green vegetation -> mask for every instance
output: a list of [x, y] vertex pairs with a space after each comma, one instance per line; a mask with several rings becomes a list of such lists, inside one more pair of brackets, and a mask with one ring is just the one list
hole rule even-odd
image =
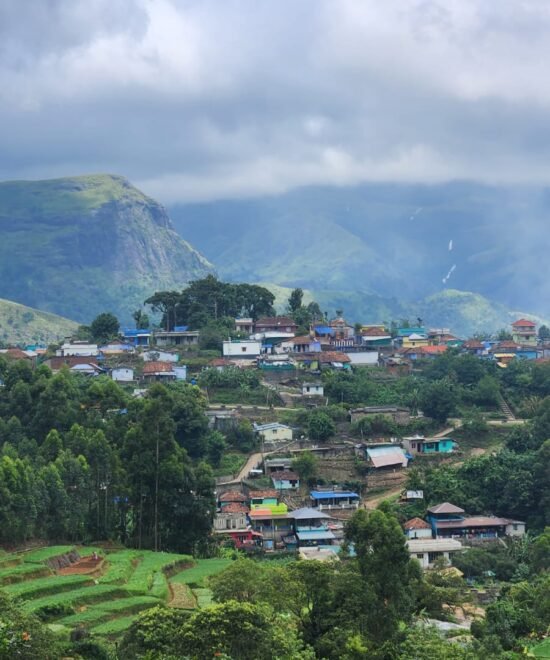
[[0, 342], [5, 345], [24, 344], [51, 344], [73, 334], [77, 328], [77, 323], [57, 315], [34, 309], [12, 301], [0, 299]]
[[29, 581], [21, 582], [5, 586], [4, 590], [15, 598], [27, 599], [34, 598], [51, 593], [56, 593], [71, 589], [76, 585], [81, 585], [92, 582], [89, 576], [81, 575], [67, 575], [58, 577], [50, 576]]
[[121, 176], [94, 175], [43, 181], [6, 182], [0, 184], [0, 295], [4, 298], [56, 313], [81, 322], [88, 322], [100, 312], [111, 310], [127, 323], [145, 298], [160, 287], [170, 289], [211, 272], [211, 265], [174, 231], [165, 210], [153, 200], [145, 196]]
[[195, 560], [195, 565], [176, 574], [171, 578], [171, 582], [193, 585], [200, 587], [205, 586], [205, 580], [211, 576], [219, 573], [229, 566], [233, 561], [229, 559], [217, 558], [211, 558], [209, 559], [199, 559]]

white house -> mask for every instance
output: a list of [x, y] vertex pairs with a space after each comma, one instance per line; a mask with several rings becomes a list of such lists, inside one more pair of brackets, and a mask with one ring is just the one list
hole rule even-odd
[[70, 341], [66, 341], [56, 352], [56, 356], [61, 357], [73, 356], [84, 357], [96, 357], [99, 353], [98, 345], [84, 341], [74, 340]]
[[448, 563], [450, 562], [450, 554], [461, 551], [463, 547], [460, 541], [453, 539], [438, 539], [419, 539], [407, 540], [407, 545], [410, 557], [419, 561], [423, 569], [427, 569], [432, 568], [437, 559], [442, 558]]
[[223, 342], [223, 356], [228, 358], [251, 359], [257, 358], [261, 353], [261, 341], [255, 340], [229, 340]]
[[302, 388], [302, 396], [324, 396], [324, 389], [323, 384], [319, 383], [303, 383]]
[[407, 538], [412, 539], [419, 539], [432, 538], [432, 528], [429, 523], [417, 517], [405, 522], [403, 526]]
[[145, 362], [155, 361], [168, 362], [178, 362], [179, 358], [178, 353], [170, 351], [166, 351], [159, 349], [150, 349], [142, 353], [142, 357]]
[[255, 424], [254, 427], [255, 432], [266, 442], [291, 441], [293, 437], [293, 433], [292, 428], [280, 423], [275, 422], [273, 423], [268, 423], [260, 425]]
[[113, 381], [120, 382], [130, 382], [134, 381], [134, 369], [127, 367], [118, 367], [111, 370], [111, 377]]
[[176, 380], [186, 380], [187, 378], [187, 366], [185, 365], [180, 365], [178, 366], [174, 366], [173, 368], [173, 372], [174, 372], [176, 376]]

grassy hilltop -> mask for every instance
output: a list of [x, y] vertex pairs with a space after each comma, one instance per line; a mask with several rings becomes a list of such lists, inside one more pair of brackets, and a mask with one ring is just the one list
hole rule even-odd
[[20, 181], [0, 183], [0, 296], [44, 310], [86, 322], [102, 311], [113, 311], [125, 322], [147, 296], [156, 290], [168, 288], [181, 288], [190, 280], [207, 274], [213, 270], [209, 262], [176, 233], [163, 207], [136, 189], [123, 177], [102, 174], [42, 181]]
[[66, 318], [34, 309], [11, 301], [0, 299], [0, 341], [4, 344], [38, 343], [49, 344], [73, 333], [77, 327], [76, 323]]

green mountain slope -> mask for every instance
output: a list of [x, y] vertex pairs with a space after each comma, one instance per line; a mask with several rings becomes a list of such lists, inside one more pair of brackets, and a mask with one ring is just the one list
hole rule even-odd
[[63, 317], [37, 310], [11, 301], [0, 299], [0, 341], [3, 345], [37, 343], [46, 344], [52, 343], [72, 334], [77, 329], [77, 323]]
[[21, 181], [0, 183], [0, 296], [38, 308], [87, 322], [101, 311], [113, 311], [125, 322], [146, 297], [156, 290], [183, 287], [188, 281], [213, 271], [212, 265], [176, 233], [163, 207], [143, 194], [122, 177], [109, 175], [95, 175], [43, 181]]

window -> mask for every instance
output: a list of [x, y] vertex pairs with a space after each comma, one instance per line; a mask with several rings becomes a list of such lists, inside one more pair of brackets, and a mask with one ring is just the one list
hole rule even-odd
[[422, 553], [420, 553], [416, 555], [416, 558], [420, 560], [423, 560], [424, 556]]
[[429, 563], [432, 563], [441, 556], [441, 552], [429, 552], [428, 555], [428, 559]]
[[247, 348], [248, 347], [241, 347], [241, 351], [244, 352], [246, 352]]
[[517, 524], [513, 524], [513, 530], [516, 531], [518, 530], [518, 526]]

